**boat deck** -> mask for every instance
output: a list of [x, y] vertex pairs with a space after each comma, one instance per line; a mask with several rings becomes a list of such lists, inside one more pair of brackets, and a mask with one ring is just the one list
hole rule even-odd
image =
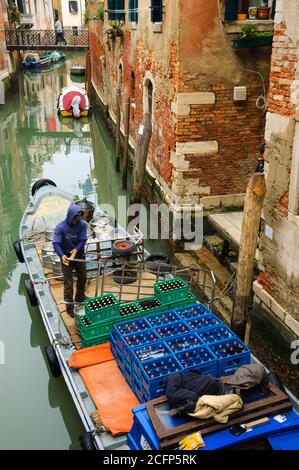
[[[100, 277], [100, 286], [98, 290], [98, 295], [101, 295], [105, 293], [111, 293], [121, 300], [122, 303], [136, 300], [138, 298], [143, 299], [154, 295], [154, 284], [156, 281], [156, 275], [149, 272], [144, 271], [141, 278], [137, 279], [134, 283], [122, 287], [114, 281], [113, 274], [106, 274]], [[45, 277], [48, 279], [50, 289], [65, 326], [76, 349], [81, 349], [81, 344], [80, 337], [76, 328], [75, 319], [70, 317], [66, 312], [66, 306], [64, 302], [63, 287], [63, 278], [54, 278], [51, 270], [47, 268], [43, 269]], [[95, 272], [94, 274], [88, 277], [85, 293], [89, 297], [96, 297], [96, 280], [97, 276]], [[42, 263], [41, 248], [41, 244], [39, 243], [35, 246]], [[77, 309], [82, 311], [84, 307]]]

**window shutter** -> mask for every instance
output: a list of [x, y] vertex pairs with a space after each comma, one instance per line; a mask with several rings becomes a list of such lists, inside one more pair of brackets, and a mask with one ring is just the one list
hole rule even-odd
[[[129, 21], [134, 22], [138, 22], [138, 0], [129, 0], [129, 11], [130, 9], [129, 16]], [[131, 11], [134, 10], [136, 11]]]
[[[124, 1], [125, 0], [114, 0], [114, 9], [117, 10], [124, 10], [125, 8]], [[115, 11], [115, 20], [125, 21], [125, 15], [124, 11], [123, 12]]]
[[224, 16], [225, 21], [234, 21], [237, 19], [238, 7], [238, 0], [226, 0], [225, 5], [225, 18]]
[[112, 21], [115, 20], [114, 4], [114, 0], [108, 0], [108, 20]]
[[158, 22], [162, 22], [163, 20], [163, 0], [151, 0], [151, 20], [153, 23]]

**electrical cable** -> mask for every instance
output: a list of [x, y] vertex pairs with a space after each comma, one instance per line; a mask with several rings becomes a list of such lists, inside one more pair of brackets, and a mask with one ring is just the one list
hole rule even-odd
[[224, 42], [225, 49], [227, 54], [234, 65], [241, 70], [247, 72], [252, 73], [259, 76], [262, 82], [263, 90], [263, 95], [260, 95], [256, 101], [256, 105], [257, 109], [262, 110], [266, 109], [267, 102], [266, 93], [266, 89], [265, 80], [261, 72], [255, 70], [249, 69], [239, 64], [235, 58], [232, 55], [229, 49], [227, 44], [226, 37], [222, 22], [222, 18], [220, 5], [220, 1], [218, 0], [217, 0], [218, 10], [218, 17], [221, 30]]

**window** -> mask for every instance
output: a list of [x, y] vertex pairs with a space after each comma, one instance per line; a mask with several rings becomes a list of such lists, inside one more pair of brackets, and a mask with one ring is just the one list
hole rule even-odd
[[132, 22], [138, 22], [138, 0], [129, 0], [129, 21]]
[[133, 101], [135, 100], [135, 90], [136, 82], [135, 75], [134, 71], [131, 72], [130, 83], [130, 96]]
[[151, 0], [151, 21], [154, 23], [163, 21], [163, 0]]
[[153, 110], [153, 92], [154, 90], [152, 81], [149, 79], [148, 78], [145, 82], [145, 112], [148, 113], [152, 114]]
[[122, 21], [126, 20], [125, 19], [125, 9], [124, 0], [108, 0], [108, 19], [111, 21], [117, 20]]
[[[258, 7], [262, 5], [272, 7], [271, 12], [271, 18], [274, 18], [275, 10], [276, 0], [225, 0], [225, 12], [224, 17], [225, 21], [236, 21], [238, 13], [242, 13], [246, 14], [248, 19], [249, 7]], [[255, 18], [250, 18], [253, 19]]]
[[123, 80], [123, 69], [122, 64], [119, 64], [119, 73], [118, 80], [120, 90], [122, 88]]
[[73, 26], [72, 29], [72, 35], [74, 36], [78, 36], [78, 26]]
[[76, 1], [69, 1], [69, 12], [74, 14], [78, 13], [78, 2]]

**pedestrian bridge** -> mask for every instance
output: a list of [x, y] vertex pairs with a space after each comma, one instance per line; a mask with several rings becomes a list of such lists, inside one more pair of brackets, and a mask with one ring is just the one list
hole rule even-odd
[[17, 29], [15, 30], [5, 30], [6, 46], [8, 51], [22, 50], [33, 51], [42, 51], [61, 50], [65, 51], [82, 50], [87, 50], [89, 47], [89, 36], [88, 29], [64, 30], [63, 34], [66, 44], [62, 40], [61, 42], [57, 41], [57, 34], [55, 30], [39, 30]]

